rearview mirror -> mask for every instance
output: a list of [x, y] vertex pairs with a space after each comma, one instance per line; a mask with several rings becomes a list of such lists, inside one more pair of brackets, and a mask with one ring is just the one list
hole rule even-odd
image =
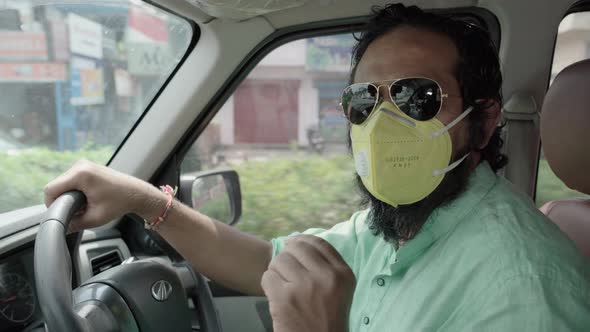
[[181, 177], [180, 193], [181, 201], [208, 216], [229, 225], [233, 225], [238, 222], [241, 215], [241, 193], [238, 174], [233, 170], [215, 170], [211, 171], [202, 172], [191, 175], [186, 175]]

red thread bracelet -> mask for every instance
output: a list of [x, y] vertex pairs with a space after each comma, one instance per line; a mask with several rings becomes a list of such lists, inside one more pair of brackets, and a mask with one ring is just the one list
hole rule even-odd
[[145, 229], [156, 229], [167, 217], [172, 207], [175, 195], [177, 191], [177, 187], [173, 188], [169, 185], [164, 186], [160, 186], [160, 189], [168, 196], [168, 200], [162, 212], [159, 217], [157, 217], [155, 221], [151, 222], [145, 222]]

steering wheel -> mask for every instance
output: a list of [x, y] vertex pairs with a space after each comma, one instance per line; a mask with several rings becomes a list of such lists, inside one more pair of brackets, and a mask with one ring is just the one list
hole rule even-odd
[[188, 306], [187, 296], [192, 299], [197, 310], [200, 331], [213, 332], [221, 332], [221, 326], [209, 287], [204, 277], [192, 269], [189, 263], [172, 263], [162, 259], [146, 259], [114, 267], [86, 281], [73, 291], [71, 283], [72, 277], [71, 254], [66, 244], [66, 233], [73, 214], [85, 204], [86, 198], [81, 192], [75, 191], [63, 194], [50, 206], [41, 224], [36, 237], [34, 253], [34, 269], [36, 286], [39, 304], [45, 320], [46, 329], [50, 332], [73, 331], [89, 332], [94, 331], [191, 331], [191, 312]]

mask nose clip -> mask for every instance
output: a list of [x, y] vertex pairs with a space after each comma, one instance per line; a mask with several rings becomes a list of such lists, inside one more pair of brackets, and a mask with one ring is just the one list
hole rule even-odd
[[384, 107], [382, 107], [378, 110], [389, 116], [414, 128], [416, 128], [416, 123], [407, 119], [396, 113], [389, 110]]

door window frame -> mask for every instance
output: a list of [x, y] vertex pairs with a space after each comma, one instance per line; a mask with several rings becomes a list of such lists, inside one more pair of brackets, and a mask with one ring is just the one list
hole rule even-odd
[[[290, 42], [302, 39], [331, 35], [349, 33], [353, 34], [361, 31], [370, 16], [361, 16], [322, 22], [318, 22], [279, 29], [269, 35], [245, 57], [217, 92], [211, 99], [202, 112], [200, 112], [174, 148], [159, 166], [151, 179], [153, 183], [162, 178], [170, 179], [171, 174], [175, 174], [177, 185], [179, 182], [182, 162], [192, 146], [221, 108], [234, 93], [237, 88], [247, 77], [252, 70], [270, 53], [277, 48]], [[458, 8], [433, 10], [434, 13], [451, 15], [455, 17], [473, 21], [488, 29], [492, 39], [499, 51], [501, 40], [501, 32], [499, 20], [492, 12], [484, 8], [476, 7]]]

